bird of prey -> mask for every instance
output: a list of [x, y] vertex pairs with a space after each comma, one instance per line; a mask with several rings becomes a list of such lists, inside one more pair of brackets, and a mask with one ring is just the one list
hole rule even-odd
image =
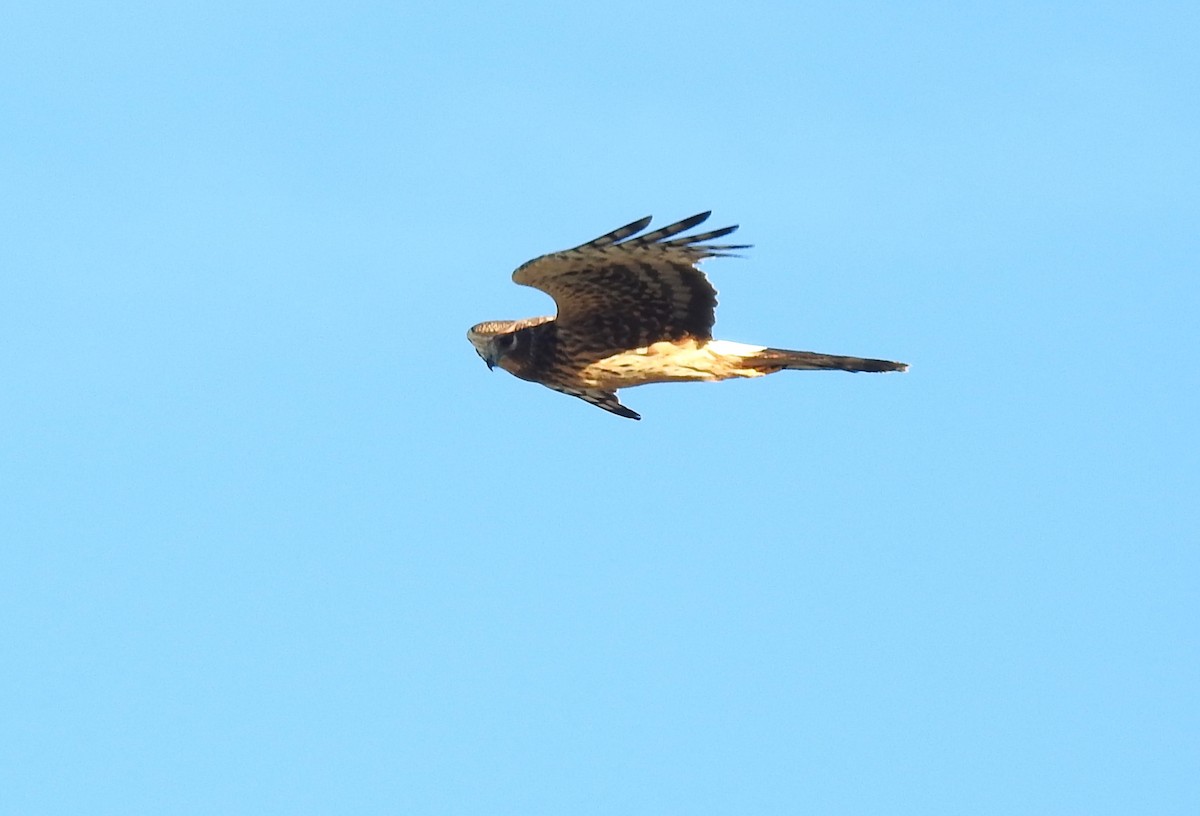
[[704, 222], [711, 212], [704, 212], [654, 231], [639, 235], [652, 221], [648, 216], [574, 248], [538, 257], [520, 266], [512, 275], [514, 282], [546, 291], [556, 302], [558, 315], [479, 323], [468, 330], [468, 338], [490, 369], [497, 366], [518, 377], [582, 399], [619, 416], [637, 420], [641, 416], [618, 402], [617, 389], [662, 382], [715, 381], [738, 377], [757, 377], [783, 370], [905, 371], [906, 363], [764, 347], [712, 339], [717, 292], [696, 265], [705, 258], [726, 256], [750, 246], [708, 243], [736, 231], [737, 225], [688, 236], [680, 234]]

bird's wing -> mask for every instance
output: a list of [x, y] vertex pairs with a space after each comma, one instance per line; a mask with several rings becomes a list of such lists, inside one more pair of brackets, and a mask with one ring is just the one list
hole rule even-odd
[[711, 340], [717, 292], [696, 265], [703, 258], [726, 255], [749, 246], [704, 243], [734, 232], [736, 225], [689, 236], [674, 237], [704, 222], [711, 212], [705, 212], [640, 236], [652, 218], [643, 218], [572, 249], [541, 256], [520, 266], [513, 274], [514, 282], [543, 290], [555, 300], [558, 310], [556, 321], [559, 331], [598, 351], [638, 348], [660, 341], [689, 337]]
[[566, 385], [546, 383], [552, 389], [571, 396], [577, 397], [591, 404], [622, 417], [637, 420], [642, 419], [639, 414], [620, 403], [615, 391], [608, 391], [599, 389], [578, 388]]

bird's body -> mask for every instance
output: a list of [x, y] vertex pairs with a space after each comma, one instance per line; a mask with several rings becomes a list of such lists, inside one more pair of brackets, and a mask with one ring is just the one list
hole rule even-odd
[[706, 212], [639, 237], [632, 237], [650, 224], [647, 217], [571, 250], [540, 257], [517, 268], [513, 281], [545, 290], [558, 303], [558, 316], [480, 323], [470, 329], [467, 336], [489, 366], [496, 365], [518, 377], [576, 396], [623, 417], [641, 419], [617, 400], [616, 390], [652, 383], [724, 380], [737, 377], [756, 377], [782, 370], [904, 371], [906, 363], [785, 350], [712, 339], [711, 330], [715, 319], [716, 291], [695, 264], [706, 257], [723, 256], [746, 246], [702, 243], [734, 232], [736, 226], [691, 236], [673, 237], [704, 221], [710, 214]]

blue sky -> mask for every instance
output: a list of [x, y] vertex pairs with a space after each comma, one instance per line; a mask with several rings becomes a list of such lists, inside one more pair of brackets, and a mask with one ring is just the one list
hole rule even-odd
[[[0, 459], [1, 809], [11, 813], [830, 814], [1195, 814], [1200, 807], [1200, 525], [1196, 419], [1200, 238], [1200, 16], [1194, 4], [692, 3], [407, 6], [403, 4], [25, 4], [8, 10], [0, 39], [0, 269]], [[717, 336], [731, 340], [910, 361], [907, 375], [795, 373], [721, 385], [653, 386], [621, 394], [645, 419], [636, 424], [484, 367], [463, 336], [473, 322], [548, 313], [551, 301], [508, 280], [516, 265], [652, 213], [662, 223], [708, 209], [754, 249], [705, 266], [721, 293]]]

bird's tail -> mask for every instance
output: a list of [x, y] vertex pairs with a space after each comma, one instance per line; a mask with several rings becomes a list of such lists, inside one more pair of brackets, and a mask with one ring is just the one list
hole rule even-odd
[[766, 348], [751, 356], [744, 358], [743, 364], [750, 368], [769, 373], [785, 369], [796, 370], [840, 370], [854, 372], [874, 372], [905, 371], [908, 367], [907, 363], [867, 358], [822, 354], [813, 352]]

